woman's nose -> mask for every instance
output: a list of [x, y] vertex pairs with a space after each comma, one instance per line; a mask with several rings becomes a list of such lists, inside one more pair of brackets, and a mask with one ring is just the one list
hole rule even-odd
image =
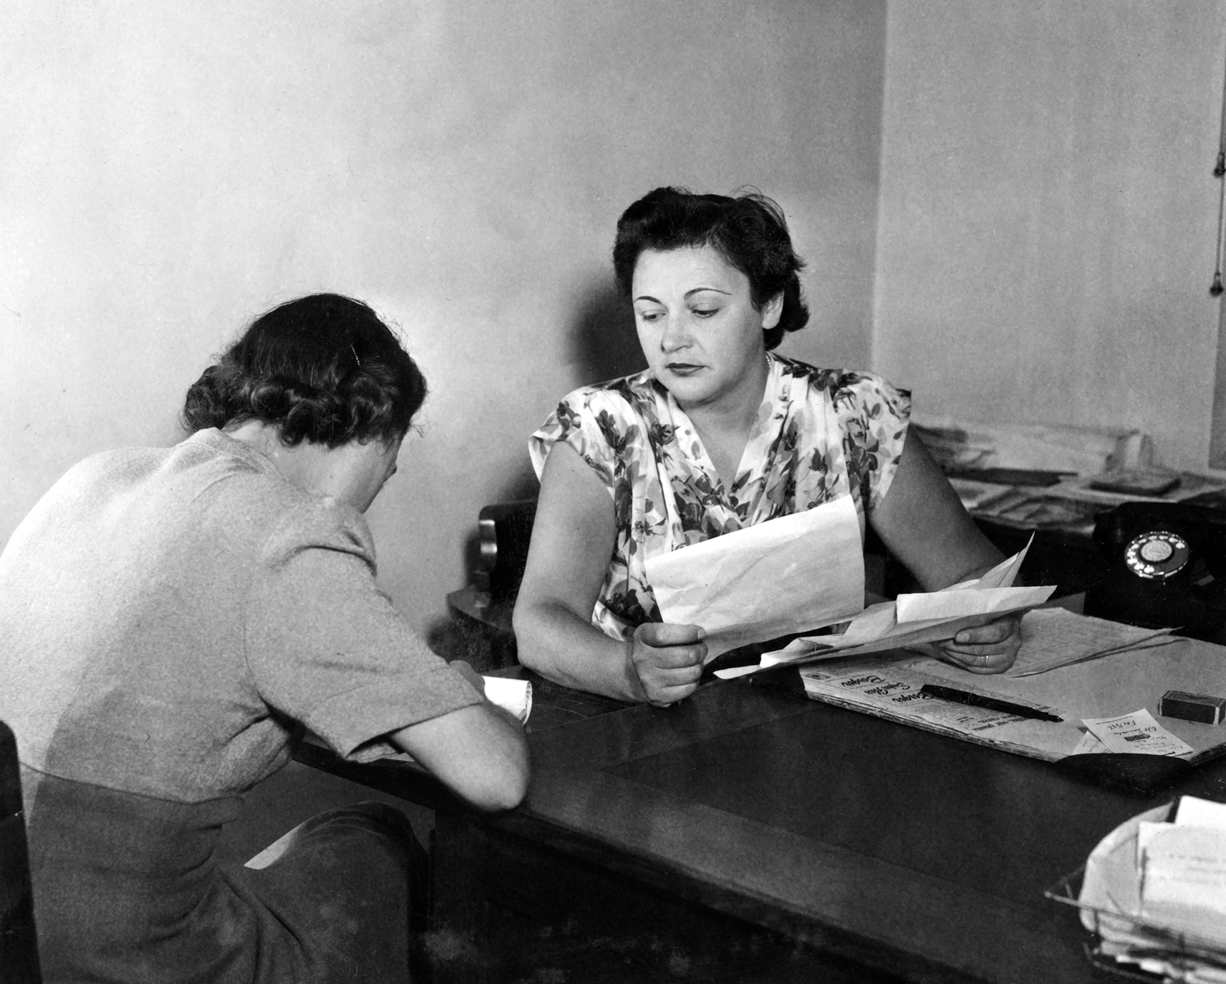
[[685, 347], [690, 343], [691, 337], [688, 326], [682, 316], [676, 315], [669, 315], [665, 323], [661, 338], [661, 346], [664, 351], [671, 352]]

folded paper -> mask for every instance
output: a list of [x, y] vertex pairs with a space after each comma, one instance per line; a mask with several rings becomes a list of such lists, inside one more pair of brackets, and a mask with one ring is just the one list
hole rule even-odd
[[716, 675], [725, 679], [746, 675], [771, 666], [841, 656], [866, 654], [948, 640], [964, 629], [976, 627], [1007, 614], [1025, 611], [1048, 600], [1056, 586], [1011, 587], [1029, 547], [1029, 542], [1025, 548], [976, 579], [935, 592], [905, 595], [895, 600], [871, 606], [856, 616], [842, 634], [798, 638], [781, 650], [764, 654], [757, 665], [717, 670]]

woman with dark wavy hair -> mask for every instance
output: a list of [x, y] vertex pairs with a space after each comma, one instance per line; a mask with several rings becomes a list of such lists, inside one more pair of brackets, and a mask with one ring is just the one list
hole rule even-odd
[[291, 301], [261, 316], [189, 390], [182, 418], [192, 435], [172, 449], [134, 448], [94, 455], [67, 472], [23, 521], [0, 556], [0, 713], [18, 736], [41, 958], [46, 981], [203, 982], [402, 982], [410, 978], [411, 927], [422, 913], [423, 854], [403, 813], [375, 802], [320, 814], [244, 865], [217, 859], [221, 826], [239, 814], [244, 792], [285, 764], [305, 727], [349, 760], [406, 751], [462, 797], [481, 809], [510, 809], [523, 797], [527, 779], [526, 746], [518, 721], [484, 699], [481, 679], [466, 666], [438, 659], [375, 586], [374, 544], [362, 515], [395, 469], [396, 455], [426, 392], [424, 378], [394, 335], [366, 304], [324, 293]]
[[[821, 369], [772, 354], [786, 333], [803, 328], [809, 319], [797, 275], [804, 264], [794, 251], [783, 212], [774, 201], [756, 192], [732, 197], [658, 187], [625, 210], [619, 221], [612, 259], [619, 288], [631, 300], [647, 371], [571, 392], [532, 437], [530, 447], [541, 489], [525, 576], [516, 601], [514, 624], [520, 661], [551, 680], [629, 700], [666, 705], [689, 695], [698, 685], [707, 653], [702, 626], [663, 623], [647, 573], [647, 559], [850, 496], [863, 543], [866, 521], [929, 591], [984, 573], [1003, 558], [976, 527], [909, 424], [910, 396], [872, 373]], [[961, 632], [944, 646], [944, 658], [976, 673], [1001, 672], [1013, 664], [1021, 640], [1016, 617]]]

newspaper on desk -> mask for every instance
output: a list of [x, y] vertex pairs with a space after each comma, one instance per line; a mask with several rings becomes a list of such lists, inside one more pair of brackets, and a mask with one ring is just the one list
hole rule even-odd
[[805, 663], [820, 659], [866, 654], [948, 640], [964, 629], [978, 626], [1001, 616], [1029, 609], [1048, 600], [1056, 586], [1012, 587], [1030, 543], [1027, 547], [978, 578], [940, 591], [899, 595], [897, 599], [868, 607], [855, 617], [842, 634], [798, 638], [781, 650], [764, 654], [757, 665], [717, 670], [716, 675], [725, 679], [745, 675], [785, 663]]
[[999, 697], [1059, 716], [1063, 711], [1044, 702], [996, 692], [978, 683], [982, 678], [972, 676], [928, 656], [894, 651], [812, 663], [799, 669], [806, 693], [812, 698], [939, 733], [966, 738], [1020, 754], [1054, 760], [1070, 754], [1082, 735], [1076, 720], [1040, 721], [1003, 711], [950, 702], [933, 697], [921, 690], [925, 684], [950, 685], [989, 697]]
[[[1150, 631], [1105, 622], [1109, 633], [1101, 644], [1094, 639], [1093, 624], [1102, 621], [1070, 612], [1038, 609], [1022, 616], [1022, 646], [1012, 672], [994, 675], [973, 675], [923, 652], [899, 650], [857, 655], [855, 650], [799, 667], [801, 680], [810, 698], [1051, 761], [1067, 756], [1099, 752], [1174, 756], [1188, 760], [1215, 744], [1205, 741], [1204, 726], [1164, 717], [1159, 724], [1143, 705], [1169, 686], [1188, 686], [1218, 659], [1219, 646], [1162, 636], [1161, 642], [1171, 645], [1164, 659], [1156, 660], [1145, 651], [1151, 647]], [[1054, 715], [1061, 721], [1035, 720], [1007, 712], [949, 702], [922, 692], [931, 683]], [[1126, 685], [1140, 668], [1165, 684]], [[1094, 670], [1088, 660], [1109, 657], [1119, 661], [1117, 669]], [[1061, 653], [1058, 665], [1051, 653]]]

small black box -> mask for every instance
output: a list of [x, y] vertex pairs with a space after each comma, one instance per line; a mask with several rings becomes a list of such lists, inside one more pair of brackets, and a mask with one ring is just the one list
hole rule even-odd
[[1226, 698], [1171, 690], [1164, 693], [1158, 704], [1158, 713], [1162, 716], [1172, 717], [1195, 722], [1215, 725], [1221, 723], [1226, 714]]

